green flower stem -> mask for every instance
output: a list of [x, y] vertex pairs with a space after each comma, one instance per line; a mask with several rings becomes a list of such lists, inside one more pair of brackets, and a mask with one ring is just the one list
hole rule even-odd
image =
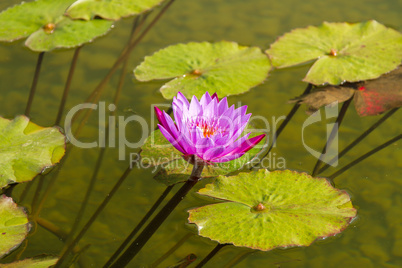
[[192, 171], [192, 173], [189, 178], [184, 184], [169, 201], [145, 228], [135, 240], [127, 249], [121, 256], [111, 267], [114, 268], [118, 268], [125, 267], [137, 254], [152, 236], [171, 213], [174, 209], [184, 198], [187, 194], [200, 179], [201, 174], [204, 167], [203, 165], [197, 165], [196, 161]]
[[40, 52], [38, 56], [37, 62], [36, 66], [33, 80], [31, 85], [30, 94], [27, 103], [25, 111], [25, 114], [28, 118], [29, 116], [33, 100], [36, 90], [38, 80], [44, 55], [44, 52]]
[[63, 267], [63, 263], [68, 257], [78, 243], [88, 230], [106, 206], [130, 173], [131, 169], [130, 167], [125, 170], [125, 171], [116, 183], [112, 189], [106, 196], [102, 202], [94, 213], [75, 238], [69, 245], [65, 252], [64, 253], [60, 258], [54, 267], [55, 268], [59, 267]]
[[325, 153], [326, 149], [330, 147], [340, 127], [347, 110], [349, 106], [353, 99], [352, 96], [350, 99], [344, 102], [342, 106], [338, 116], [326, 143], [319, 158], [316, 163], [312, 172], [312, 176], [315, 177], [322, 163], [322, 160]]
[[343, 173], [344, 172], [365, 159], [381, 150], [394, 143], [400, 139], [402, 138], [402, 134], [399, 135], [391, 139], [379, 146], [368, 152], [350, 163], [337, 171], [328, 177], [331, 181], [332, 180]]
[[190, 232], [185, 235], [172, 247], [164, 254], [149, 266], [149, 268], [155, 268], [161, 263], [165, 260], [172, 254], [187, 241], [190, 237], [194, 236], [194, 234]]
[[381, 118], [363, 133], [351, 143], [342, 150], [337, 157], [335, 157], [326, 163], [317, 173], [317, 175], [321, 174], [323, 172], [328, 169], [330, 165], [334, 163], [337, 159], [338, 160], [342, 157], [348, 152], [355, 146], [358, 144], [374, 130], [377, 128], [384, 122], [400, 108], [395, 108], [391, 110]]
[[203, 258], [199, 264], [197, 264], [196, 268], [200, 268], [202, 267], [211, 259], [224, 247], [230, 244], [218, 244], [204, 259]]
[[68, 75], [63, 94], [59, 107], [58, 113], [55, 121], [55, 125], [60, 125], [61, 117], [62, 117], [65, 105], [69, 92], [69, 91], [71, 84], [72, 78], [74, 74], [75, 69], [79, 54], [80, 50], [81, 50], [82, 46], [78, 46], [75, 50]]
[[[259, 162], [250, 167], [249, 170], [251, 170], [255, 167], [260, 164], [263, 159], [269, 154], [273, 147], [276, 143], [277, 139], [283, 130], [290, 121], [301, 105], [299, 102], [295, 103], [293, 107], [279, 127], [276, 131], [273, 137], [272, 143], [267, 152], [261, 157]], [[309, 83], [302, 94], [303, 95], [308, 94], [311, 90], [313, 85]]]
[[111, 266], [112, 264], [121, 253], [126, 247], [129, 243], [148, 220], [156, 210], [169, 193], [172, 189], [174, 185], [170, 185], [172, 186], [167, 186], [165, 190], [154, 204], [133, 230], [119, 247], [110, 258], [103, 267], [106, 268]]

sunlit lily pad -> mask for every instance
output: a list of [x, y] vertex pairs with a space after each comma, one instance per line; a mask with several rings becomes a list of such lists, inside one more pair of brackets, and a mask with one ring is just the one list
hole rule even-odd
[[26, 2], [10, 8], [0, 13], [0, 22], [1, 26], [0, 37], [0, 41], [12, 41], [28, 37], [25, 43], [26, 46], [35, 51], [48, 51], [57, 48], [70, 48], [78, 46], [91, 41], [97, 37], [106, 34], [111, 28], [112, 22], [104, 20], [94, 20], [90, 21], [74, 20], [64, 15], [65, 11], [75, 0], [68, 0], [58, 1], [50, 0], [36, 0], [38, 1]]
[[173, 79], [160, 88], [163, 96], [167, 99], [172, 99], [180, 90], [188, 99], [194, 95], [200, 98], [206, 91], [215, 92], [221, 97], [243, 93], [255, 86], [262, 83], [266, 78], [271, 67], [268, 58], [256, 47], [251, 47], [241, 46], [233, 42], [221, 41], [223, 42], [211, 43], [205, 42], [199, 43], [191, 42], [187, 44], [179, 44], [170, 46], [155, 53], [151, 56], [145, 57], [145, 59], [134, 71], [136, 78], [141, 81], [149, 81], [155, 79]]
[[[186, 181], [191, 173], [193, 166], [183, 159], [181, 155], [166, 139], [161, 133], [160, 130], [155, 130], [148, 138], [142, 148], [141, 155], [141, 160], [135, 158], [134, 160], [140, 161], [133, 164], [139, 164], [139, 167], [153, 167], [158, 166], [162, 168], [154, 177], [156, 180], [167, 185], [172, 185], [181, 182]], [[215, 177], [219, 175], [225, 175], [239, 169], [254, 159], [258, 153], [262, 150], [261, 146], [265, 145], [266, 137], [257, 146], [253, 148], [241, 157], [232, 161], [205, 166], [201, 177]], [[249, 138], [262, 134], [260, 133], [251, 133]]]
[[0, 267], [5, 268], [46, 268], [51, 267], [51, 266], [56, 264], [58, 258], [57, 256], [41, 255], [33, 258], [23, 259], [25, 260], [17, 261], [12, 263], [4, 264]]
[[297, 102], [305, 104], [308, 106], [308, 112], [314, 112], [323, 106], [328, 105], [336, 101], [340, 103], [345, 101], [352, 97], [354, 98], [354, 104], [357, 111], [360, 116], [370, 116], [380, 114], [394, 108], [402, 107], [402, 68], [398, 68], [393, 71], [384, 75], [377, 79], [354, 83], [348, 83], [338, 86], [327, 86], [319, 88], [314, 91], [291, 100], [291, 102]]
[[27, 216], [24, 210], [20, 208], [13, 202], [12, 198], [2, 195], [0, 198], [0, 258], [15, 248], [20, 245], [25, 238], [28, 232], [30, 227]]
[[344, 230], [356, 215], [356, 211], [352, 206], [349, 195], [345, 192], [332, 187], [328, 181], [322, 178], [314, 178], [304, 173], [299, 173], [287, 170], [270, 172], [263, 170], [247, 173], [243, 173], [229, 177], [219, 176], [214, 183], [208, 185], [199, 191], [200, 194], [224, 200], [222, 202], [189, 210], [189, 221], [196, 224], [200, 235], [222, 243], [231, 243], [237, 246], [242, 246], [262, 250], [270, 250], [277, 247], [308, 246], [316, 239], [335, 235]]
[[304, 81], [317, 85], [328, 83], [333, 85], [337, 85], [346, 81], [351, 82], [376, 78], [385, 73], [393, 70], [401, 63], [402, 57], [402, 34], [375, 21], [370, 21], [362, 23], [329, 23], [325, 22], [319, 27], [311, 26], [301, 29], [296, 29], [284, 35], [271, 45], [270, 49], [266, 51], [272, 61], [273, 66], [280, 68], [286, 67], [308, 62], [315, 61], [304, 79]]
[[45, 169], [58, 163], [64, 154], [65, 150], [65, 137], [60, 132], [58, 128], [43, 128], [33, 123], [29, 122], [28, 118], [24, 116], [19, 116], [12, 120], [5, 119], [0, 117], [0, 188], [5, 187], [8, 183], [29, 181]]
[[76, 19], [82, 19], [89, 20], [97, 16], [104, 18], [104, 19], [117, 20], [123, 17], [137, 15], [153, 8], [165, 0], [78, 0], [68, 8], [67, 13], [71, 18]]

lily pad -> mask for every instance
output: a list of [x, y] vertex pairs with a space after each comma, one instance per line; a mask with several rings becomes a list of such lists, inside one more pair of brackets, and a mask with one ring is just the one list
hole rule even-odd
[[0, 41], [13, 41], [27, 37], [25, 45], [34, 51], [48, 51], [57, 48], [70, 48], [79, 46], [85, 43], [90, 42], [97, 37], [106, 34], [111, 28], [112, 22], [104, 20], [94, 20], [90, 21], [74, 20], [64, 15], [65, 11], [75, 0], [68, 0], [58, 1], [50, 0], [38, 0], [36, 1], [23, 3], [10, 8], [0, 13], [0, 23], [2, 26], [0, 33]]
[[67, 13], [71, 18], [76, 19], [81, 19], [88, 20], [92, 19], [96, 16], [111, 20], [118, 20], [124, 17], [140, 14], [153, 8], [165, 0], [79, 0], [74, 3], [68, 8]]
[[164, 98], [171, 99], [180, 91], [189, 99], [194, 95], [200, 98], [206, 91], [215, 92], [221, 97], [231, 95], [244, 93], [251, 88], [260, 84], [266, 79], [271, 66], [268, 59], [258, 47], [251, 47], [241, 46], [234, 42], [220, 41], [222, 42], [212, 43], [205, 42], [199, 43], [191, 42], [187, 44], [179, 44], [170, 46], [159, 51], [148, 57], [134, 70], [134, 74], [139, 81], [149, 81], [155, 79], [173, 79], [164, 85], [160, 90]]
[[314, 112], [321, 107], [332, 103], [336, 101], [340, 103], [345, 101], [352, 97], [354, 98], [354, 104], [357, 111], [360, 116], [370, 116], [380, 114], [394, 108], [402, 107], [402, 68], [398, 68], [393, 71], [384, 75], [379, 78], [362, 82], [354, 83], [348, 83], [338, 86], [326, 86], [318, 89], [308, 94], [303, 95], [292, 100], [289, 102], [297, 102], [305, 104], [308, 106], [308, 112]]
[[356, 215], [356, 211], [352, 206], [349, 195], [343, 191], [333, 188], [325, 178], [314, 178], [304, 173], [299, 173], [288, 170], [269, 172], [265, 169], [248, 173], [243, 173], [229, 177], [219, 176], [213, 184], [209, 184], [198, 192], [201, 194], [226, 201], [189, 210], [189, 223], [195, 223], [198, 227], [199, 235], [215, 240], [222, 244], [227, 243], [266, 251], [278, 247], [307, 246], [317, 239], [335, 235], [344, 230]]
[[[159, 130], [155, 130], [148, 138], [142, 148], [141, 155], [141, 166], [145, 167], [152, 166], [160, 166], [162, 169], [153, 177], [158, 181], [167, 185], [173, 185], [187, 180], [192, 171], [193, 166], [183, 159], [181, 154], [169, 143]], [[240, 169], [245, 165], [251, 161], [263, 150], [258, 144], [241, 157], [232, 161], [205, 166], [202, 175], [203, 178], [214, 177], [221, 175], [225, 175]], [[251, 133], [250, 138], [261, 134], [263, 133]], [[265, 137], [260, 144], [263, 145], [266, 141]]]
[[362, 23], [331, 23], [325, 22], [319, 27], [311, 26], [301, 29], [296, 29], [280, 37], [266, 52], [272, 60], [273, 67], [282, 68], [304, 63], [315, 61], [303, 80], [316, 85], [327, 84], [337, 85], [346, 81], [351, 82], [376, 78], [385, 73], [391, 71], [401, 64], [402, 56], [402, 34], [373, 20]]
[[56, 264], [57, 260], [60, 259], [56, 256], [42, 255], [33, 258], [23, 259], [25, 260], [17, 261], [12, 263], [4, 264], [0, 267], [5, 268], [28, 268], [26, 267], [33, 268], [47, 268], [52, 266]]
[[25, 238], [29, 231], [30, 227], [27, 216], [24, 209], [18, 207], [11, 198], [4, 195], [0, 196], [0, 257], [1, 257], [8, 253], [21, 244], [21, 243]]
[[0, 189], [10, 183], [29, 181], [44, 170], [58, 163], [64, 154], [65, 150], [65, 139], [64, 135], [60, 133], [59, 129], [54, 127], [50, 128], [43, 128], [33, 123], [29, 122], [28, 118], [24, 116], [18, 116], [12, 121], [0, 117]]

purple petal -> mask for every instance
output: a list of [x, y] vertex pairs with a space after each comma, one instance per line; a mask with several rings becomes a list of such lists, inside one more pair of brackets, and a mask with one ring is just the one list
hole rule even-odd
[[217, 93], [215, 92], [211, 97], [213, 100], [215, 98], [219, 103], [219, 99]]
[[202, 157], [206, 151], [214, 147], [214, 142], [209, 138], [204, 138], [199, 140], [198, 140], [195, 147], [196, 147], [196, 152], [198, 156]]
[[190, 104], [188, 111], [188, 117], [192, 119], [194, 119], [199, 116], [202, 112], [201, 106], [198, 100], [194, 95], [193, 97]]
[[229, 154], [244, 153], [245, 153], [251, 149], [263, 139], [266, 135], [267, 134], [263, 134], [249, 139], [245, 141], [238, 147], [233, 151]]
[[244, 151], [243, 153], [240, 153], [232, 155], [228, 155], [223, 157], [219, 157], [215, 159], [211, 159], [208, 161], [219, 163], [226, 162], [239, 158], [244, 155]]
[[179, 144], [171, 135], [162, 125], [158, 124], [158, 126], [161, 132], [164, 136], [175, 148], [181, 152], [181, 153], [186, 154], [186, 152]]
[[187, 109], [188, 110], [190, 104], [189, 103], [186, 97], [180, 92], [178, 92], [177, 97], [178, 101], [179, 99]]
[[201, 97], [200, 104], [203, 108], [207, 106], [211, 101], [212, 99], [208, 92], [207, 92]]
[[202, 159], [206, 160], [208, 161], [217, 157], [223, 152], [225, 148], [222, 146], [218, 146], [220, 147], [211, 148], [206, 151], [203, 155]]
[[225, 98], [224, 98], [219, 102], [218, 107], [218, 116], [221, 116], [228, 108], [228, 104], [226, 96]]

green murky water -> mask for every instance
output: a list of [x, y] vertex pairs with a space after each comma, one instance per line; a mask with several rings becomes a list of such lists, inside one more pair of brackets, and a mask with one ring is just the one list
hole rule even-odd
[[[398, 0], [374, 1], [349, 0], [305, 1], [291, 0], [275, 1], [213, 0], [193, 1], [177, 0], [132, 54], [117, 114], [127, 116], [133, 112], [151, 121], [150, 104], [167, 103], [158, 91], [162, 83], [156, 82], [144, 84], [134, 81], [131, 71], [144, 57], [165, 46], [181, 42], [230, 40], [245, 45], [255, 45], [265, 50], [277, 37], [294, 28], [317, 25], [324, 21], [334, 22], [341, 21], [357, 22], [373, 19], [402, 32], [402, 2]], [[336, 187], [349, 191], [358, 210], [358, 217], [345, 232], [334, 238], [316, 242], [310, 247], [264, 252], [254, 251], [235, 267], [402, 267], [402, 194], [401, 187], [402, 147], [399, 141], [341, 175], [335, 181]], [[166, 187], [152, 180], [152, 170], [135, 169], [79, 245], [91, 245], [84, 255], [82, 263], [89, 267], [101, 267]], [[67, 230], [71, 226], [92, 173], [99, 149], [75, 149], [60, 173], [57, 185], [50, 195], [40, 216]], [[127, 19], [117, 23], [115, 29], [106, 36], [82, 49], [66, 110], [83, 101], [107, 72], [126, 40], [132, 21]], [[24, 48], [22, 42], [0, 45], [0, 75], [1, 79], [0, 116], [11, 118], [24, 112], [37, 55]], [[265, 83], [240, 96], [229, 97], [229, 102], [246, 104], [254, 115], [264, 116], [272, 125], [273, 119], [286, 114], [292, 106], [286, 103], [289, 98], [299, 95], [306, 85], [300, 81], [307, 70], [307, 66], [272, 72]], [[73, 51], [54, 51], [45, 55], [42, 71], [31, 114], [32, 121], [40, 125], [48, 126], [53, 125]], [[188, 232], [194, 232], [194, 227], [186, 225], [187, 209], [208, 202], [191, 193], [180, 205], [129, 266], [145, 267], [163, 254]], [[287, 168], [302, 171], [311, 172], [316, 160], [301, 144], [301, 127], [307, 116], [301, 110], [285, 130], [271, 156], [272, 161], [281, 157], [285, 159]], [[128, 161], [118, 161], [118, 149], [108, 149], [105, 159], [86, 214], [89, 217], [128, 165]], [[339, 165], [344, 165], [374, 147], [399, 134], [401, 114], [399, 111], [343, 159]], [[58, 254], [63, 245], [54, 235], [39, 227], [28, 239], [28, 245], [22, 257], [34, 256], [43, 253]], [[213, 249], [215, 243], [205, 238], [192, 236], [159, 267], [168, 267], [193, 252], [201, 259]], [[339, 137], [342, 148], [379, 118], [359, 118], [353, 108], [348, 111]], [[320, 151], [326, 137], [324, 123], [309, 126], [304, 132], [306, 145]], [[224, 248], [206, 267], [223, 267], [249, 250], [230, 246]], [[96, 116], [92, 116], [90, 123], [80, 140], [91, 141], [96, 140], [98, 124]], [[102, 97], [102, 101], [111, 102], [119, 77], [115, 74]], [[126, 135], [131, 142], [140, 139], [138, 126], [133, 124], [127, 128]], [[0, 1], [1, 10], [19, 1]], [[23, 204], [30, 208], [30, 198]], [[126, 154], [135, 153], [134, 149], [128, 149]], [[15, 192], [17, 196], [23, 187], [18, 187]], [[325, 175], [333, 174], [333, 170], [328, 170]], [[45, 178], [46, 185], [50, 176]]]

